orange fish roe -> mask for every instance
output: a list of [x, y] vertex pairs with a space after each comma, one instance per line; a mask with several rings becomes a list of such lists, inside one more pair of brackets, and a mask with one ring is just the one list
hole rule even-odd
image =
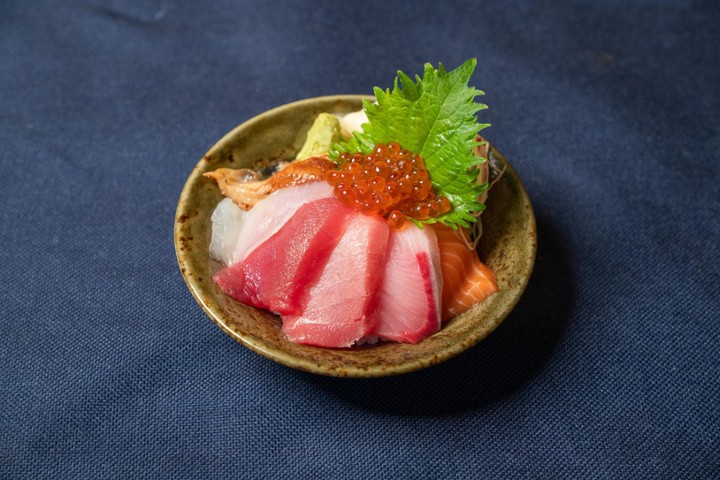
[[353, 153], [344, 152], [338, 156], [338, 169], [329, 172], [328, 181], [334, 188], [335, 195], [347, 205], [365, 214], [378, 214], [387, 217], [389, 225], [394, 228], [400, 228], [407, 218], [422, 220], [438, 216], [451, 210], [451, 204], [447, 198], [435, 194], [423, 158], [419, 155], [403, 149], [395, 141], [388, 144], [377, 144], [371, 154]]

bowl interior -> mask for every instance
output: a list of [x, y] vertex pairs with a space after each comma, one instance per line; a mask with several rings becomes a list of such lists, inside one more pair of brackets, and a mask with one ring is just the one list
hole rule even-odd
[[[535, 221], [530, 201], [519, 179], [509, 163], [505, 173], [490, 191], [482, 217], [484, 234], [478, 246], [479, 257], [494, 270], [497, 276], [499, 292], [465, 313], [447, 322], [440, 331], [416, 345], [389, 343], [343, 349], [327, 349], [294, 344], [283, 336], [279, 316], [240, 303], [223, 294], [210, 279], [220, 264], [209, 258], [210, 218], [215, 207], [222, 197], [214, 182], [202, 177], [203, 173], [222, 167], [238, 168], [263, 167], [280, 160], [292, 159], [303, 143], [307, 131], [317, 115], [322, 112], [345, 113], [360, 109], [362, 97], [357, 95], [339, 95], [305, 100], [281, 106], [253, 118], [234, 129], [213, 146], [192, 171], [181, 194], [175, 220], [175, 246], [180, 269], [191, 292], [203, 309], [217, 325], [238, 341], [259, 354], [285, 365], [314, 373], [336, 376], [371, 377], [409, 372], [436, 364], [454, 356], [474, 345], [495, 329], [507, 316], [519, 299], [527, 283], [534, 263], [536, 247]], [[494, 147], [491, 154], [503, 159]]]

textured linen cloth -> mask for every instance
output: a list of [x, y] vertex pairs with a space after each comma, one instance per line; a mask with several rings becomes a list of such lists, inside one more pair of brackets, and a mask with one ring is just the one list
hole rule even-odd
[[[720, 3], [713, 1], [372, 2], [114, 1], [1, 1], [0, 11], [0, 478], [387, 478], [720, 479], [720, 113]], [[425, 61], [453, 68], [471, 56], [479, 60], [472, 84], [486, 91], [480, 120], [494, 125], [483, 132], [513, 164], [532, 198], [538, 223], [538, 259], [527, 292], [503, 326], [475, 348], [440, 366], [404, 376], [367, 381], [312, 376], [271, 362], [236, 343], [212, 323], [189, 294], [177, 267], [173, 243], [174, 211], [186, 177], [208, 148], [236, 125], [268, 109], [302, 98], [341, 93], [370, 93], [375, 85], [390, 86], [397, 70], [419, 74]]]

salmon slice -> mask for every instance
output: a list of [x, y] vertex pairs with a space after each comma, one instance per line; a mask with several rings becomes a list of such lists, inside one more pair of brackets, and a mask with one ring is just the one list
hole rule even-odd
[[254, 171], [246, 169], [238, 169], [220, 168], [214, 171], [205, 173], [204, 176], [215, 180], [223, 195], [231, 200], [242, 209], [249, 210], [257, 203], [272, 193], [282, 188], [325, 179], [330, 171], [336, 168], [335, 163], [327, 157], [313, 157], [305, 159], [293, 161], [270, 177], [260, 181], [247, 181], [254, 179]]
[[445, 321], [466, 311], [498, 290], [495, 274], [490, 268], [481, 262], [476, 251], [468, 249], [459, 231], [455, 231], [449, 227], [438, 224], [433, 226], [438, 240], [443, 278], [443, 288], [442, 301], [443, 305], [442, 318]]

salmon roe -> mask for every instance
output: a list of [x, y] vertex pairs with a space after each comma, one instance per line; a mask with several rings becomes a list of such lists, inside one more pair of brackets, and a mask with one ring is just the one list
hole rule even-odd
[[393, 228], [401, 228], [407, 218], [423, 220], [449, 212], [452, 206], [447, 198], [435, 194], [423, 158], [419, 155], [403, 149], [395, 141], [387, 144], [377, 144], [370, 154], [344, 152], [338, 156], [338, 169], [329, 172], [328, 181], [334, 188], [335, 195], [347, 205], [365, 214], [377, 214], [387, 217], [389, 225]]

